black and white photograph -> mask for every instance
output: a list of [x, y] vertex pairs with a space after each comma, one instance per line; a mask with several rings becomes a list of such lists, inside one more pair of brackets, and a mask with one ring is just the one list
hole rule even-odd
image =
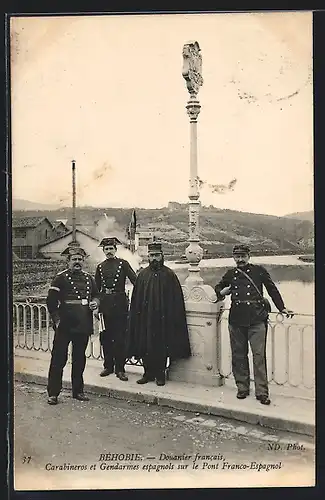
[[12, 324], [14, 415], [13, 470], [15, 491], [276, 487], [315, 486], [315, 339], [313, 71], [313, 15], [311, 11], [232, 13], [64, 14], [13, 15], [9, 16], [10, 120], [12, 188]]

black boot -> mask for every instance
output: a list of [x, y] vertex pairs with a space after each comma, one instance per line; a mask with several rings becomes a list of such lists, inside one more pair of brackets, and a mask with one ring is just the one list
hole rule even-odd
[[142, 377], [141, 379], [137, 380], [137, 383], [140, 384], [145, 384], [147, 383], [155, 380], [154, 377], [145, 373]]
[[73, 398], [78, 400], [81, 401], [89, 401], [89, 398], [83, 393], [78, 393], [80, 394], [73, 395]]
[[113, 373], [114, 372], [106, 368], [104, 368], [100, 374], [101, 377], [105, 377]]
[[157, 377], [156, 381], [156, 385], [159, 386], [164, 386], [166, 382], [165, 379], [160, 378], [158, 379]]
[[256, 396], [256, 398], [261, 404], [266, 405], [270, 405], [271, 401], [267, 395], [262, 395], [264, 396]]
[[128, 378], [126, 374], [124, 373], [126, 372], [117, 372], [116, 375], [116, 377], [120, 379], [122, 381], [128, 381]]
[[58, 398], [55, 396], [49, 396], [47, 401], [49, 405], [57, 405], [58, 403]]
[[238, 390], [237, 395], [237, 399], [244, 399], [249, 396], [249, 391], [245, 390]]
[[166, 382], [165, 371], [163, 370], [156, 373], [156, 385], [159, 386], [164, 386]]

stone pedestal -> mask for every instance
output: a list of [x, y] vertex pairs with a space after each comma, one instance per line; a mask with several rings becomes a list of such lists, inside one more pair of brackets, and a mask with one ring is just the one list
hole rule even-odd
[[185, 382], [208, 386], [218, 386], [223, 385], [223, 379], [220, 373], [220, 326], [219, 321], [223, 308], [223, 302], [216, 302], [216, 298], [213, 288], [207, 285], [199, 285], [192, 288], [182, 286], [184, 294], [192, 355], [188, 360], [177, 360], [171, 365], [168, 371], [168, 379], [181, 382]]

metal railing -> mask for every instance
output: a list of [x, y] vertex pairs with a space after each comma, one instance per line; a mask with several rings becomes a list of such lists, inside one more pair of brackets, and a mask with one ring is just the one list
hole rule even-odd
[[[313, 390], [315, 386], [315, 349], [314, 316], [307, 314], [297, 314], [291, 319], [286, 319], [271, 312], [269, 322], [267, 338], [267, 366], [269, 382], [278, 385]], [[13, 326], [14, 348], [34, 351], [51, 352], [54, 334], [49, 315], [45, 302], [40, 299], [36, 302], [26, 298], [25, 302], [21, 299], [13, 302]], [[220, 375], [226, 380], [232, 381], [231, 353], [228, 329], [228, 310], [224, 310], [219, 316], [217, 325], [216, 346]], [[99, 321], [94, 318], [94, 334], [90, 338], [86, 353], [87, 359], [103, 360], [103, 354], [99, 339], [100, 325]], [[132, 358], [127, 360], [126, 364], [141, 366], [141, 362]], [[251, 375], [253, 373], [251, 352], [249, 358]]]
[[[310, 314], [296, 314], [293, 318], [287, 319], [283, 315], [272, 312], [269, 317], [266, 350], [268, 379], [270, 383], [281, 386], [311, 390], [315, 390], [315, 339], [314, 316]], [[221, 376], [228, 380], [233, 379], [231, 361], [231, 350], [228, 329], [228, 320], [229, 310], [225, 310], [219, 317], [218, 332], [219, 356], [220, 364], [219, 368]], [[253, 381], [253, 369], [252, 354], [250, 350], [249, 356], [250, 373]]]
[[[54, 333], [46, 304], [39, 299], [38, 303], [32, 302], [28, 298], [24, 301], [14, 301], [13, 306], [13, 313], [12, 322], [13, 326], [14, 348], [32, 351], [51, 352], [53, 343]], [[90, 338], [86, 352], [87, 359], [103, 360], [103, 353], [99, 338], [99, 334], [101, 329], [101, 322], [94, 318], [94, 333]], [[141, 361], [131, 358], [126, 360], [126, 365], [138, 366], [142, 366]], [[71, 349], [69, 349], [69, 362], [71, 355]]]

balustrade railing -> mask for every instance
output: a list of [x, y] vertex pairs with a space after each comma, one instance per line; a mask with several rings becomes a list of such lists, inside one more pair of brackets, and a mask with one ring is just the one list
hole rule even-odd
[[[315, 386], [315, 349], [314, 316], [306, 314], [296, 314], [291, 320], [271, 312], [268, 328], [267, 343], [267, 365], [269, 381], [274, 384], [282, 386], [295, 387], [314, 391]], [[45, 302], [40, 299], [36, 301], [28, 299], [24, 300], [14, 300], [13, 307], [13, 325], [14, 347], [18, 349], [47, 352], [51, 351], [54, 333]], [[232, 381], [231, 353], [227, 323], [229, 310], [225, 310], [219, 317], [216, 335], [216, 347], [218, 354], [219, 365], [218, 369], [225, 381]], [[94, 334], [90, 338], [86, 353], [88, 359], [102, 360], [103, 356], [99, 338], [101, 327], [99, 320], [94, 319]], [[128, 359], [127, 364], [140, 366], [142, 362], [132, 359]], [[253, 374], [251, 352], [249, 358], [252, 376]]]
[[[52, 348], [54, 333], [51, 323], [50, 317], [44, 299], [39, 298], [37, 303], [31, 302], [28, 298], [24, 301], [14, 301], [13, 306], [13, 316], [12, 321], [13, 327], [14, 349], [23, 349], [33, 351], [51, 352]], [[90, 338], [86, 352], [87, 359], [103, 360], [103, 353], [99, 338], [99, 334], [102, 327], [102, 322], [94, 317], [94, 333]], [[142, 366], [141, 361], [131, 358], [126, 360], [126, 364], [136, 366]], [[70, 361], [71, 348], [69, 351], [69, 359]]]
[[[277, 385], [293, 387], [310, 390], [314, 390], [315, 386], [315, 339], [314, 316], [309, 314], [296, 314], [293, 318], [287, 319], [283, 315], [271, 312], [268, 324], [266, 353], [267, 359], [267, 369], [269, 382]], [[221, 375], [226, 379], [233, 379], [231, 361], [231, 352], [228, 329], [228, 318], [229, 310], [225, 310], [220, 318], [219, 335], [220, 365], [219, 367]], [[250, 372], [253, 376], [253, 370], [252, 355], [250, 350], [249, 355]]]

